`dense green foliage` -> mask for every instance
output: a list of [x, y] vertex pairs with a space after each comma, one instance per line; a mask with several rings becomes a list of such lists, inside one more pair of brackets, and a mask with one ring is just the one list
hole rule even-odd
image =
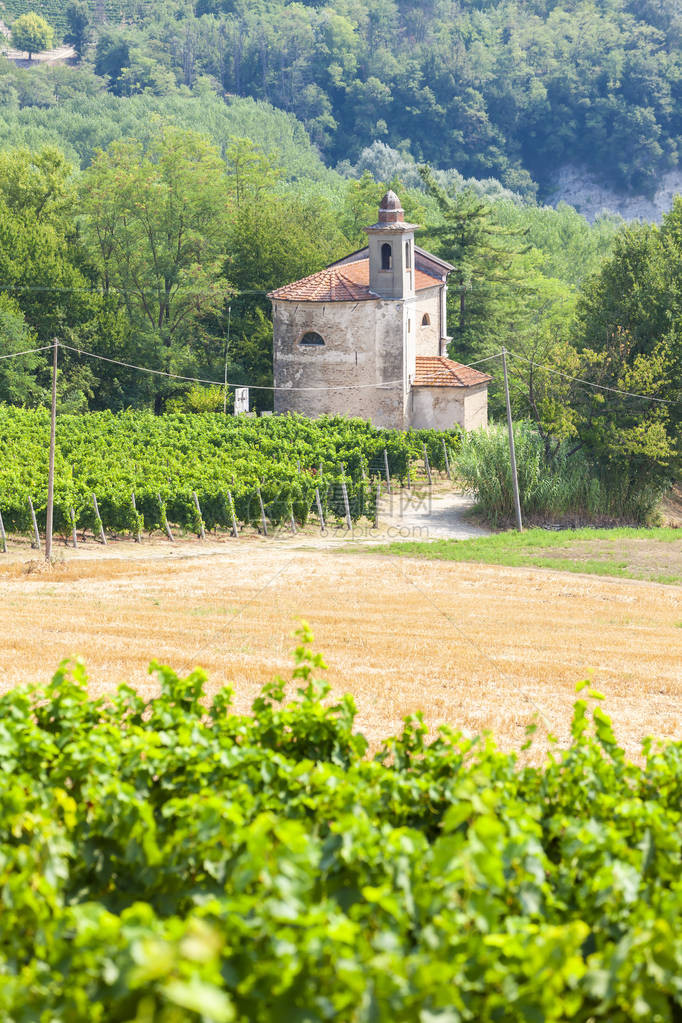
[[50, 48], [54, 40], [54, 30], [43, 18], [31, 12], [20, 16], [13, 22], [11, 36], [12, 45], [17, 49], [28, 53], [31, 60], [33, 54]]
[[[221, 93], [253, 96], [296, 115], [329, 161], [355, 160], [363, 148], [378, 139], [411, 151], [417, 159], [480, 177], [497, 176], [509, 187], [532, 194], [534, 180], [546, 183], [561, 163], [583, 163], [618, 187], [648, 190], [662, 170], [677, 165], [680, 130], [680, 83], [677, 57], [682, 24], [675, 0], [644, 4], [637, 0], [606, 0], [557, 3], [552, 0], [468, 0], [464, 3], [374, 0], [366, 4], [338, 0], [304, 3], [269, 0], [256, 4], [235, 0], [132, 0], [89, 2], [92, 36], [88, 58], [117, 96], [149, 91], [165, 95], [192, 88], [202, 80]], [[65, 6], [50, 0], [10, 0], [6, 5], [10, 18], [31, 9], [43, 14], [64, 34], [68, 27]]]
[[[80, 528], [99, 529], [91, 496], [96, 494], [103, 526], [114, 531], [163, 528], [167, 520], [189, 529], [201, 529], [192, 494], [196, 491], [206, 527], [231, 528], [233, 507], [238, 520], [245, 524], [260, 521], [259, 489], [271, 523], [289, 523], [291, 514], [302, 524], [315, 508], [315, 488], [319, 488], [325, 515], [343, 520], [345, 511], [341, 482], [346, 482], [352, 519], [373, 514], [377, 486], [369, 481], [385, 475], [383, 452], [386, 448], [391, 476], [405, 479], [409, 463], [421, 456], [424, 442], [433, 468], [445, 468], [444, 441], [453, 456], [459, 446], [460, 432], [378, 430], [365, 421], [334, 418], [315, 420], [292, 416], [255, 419], [207, 413], [187, 415], [126, 412], [59, 416], [55, 474], [55, 527], [66, 534], [71, 530], [70, 510], [74, 508]], [[7, 529], [30, 531], [29, 496], [41, 520], [46, 506], [49, 415], [46, 410], [32, 411], [0, 406], [0, 509]]]
[[444, 728], [430, 738], [418, 714], [370, 760], [363, 737], [353, 731], [354, 705], [349, 696], [329, 705], [326, 685], [315, 678], [325, 666], [302, 629], [291, 688], [280, 679], [265, 687], [247, 716], [233, 713], [229, 688], [206, 700], [201, 670], [181, 680], [170, 669], [152, 666], [162, 692], [147, 702], [125, 685], [108, 700], [88, 700], [84, 669], [64, 664], [46, 689], [14, 689], [0, 698], [0, 1014], [9, 1019], [96, 1023], [133, 1020], [155, 1023], [295, 1023], [340, 1020], [356, 1023], [586, 1021], [673, 1023], [682, 1011], [680, 925], [682, 746], [646, 744], [641, 767], [627, 762], [602, 708], [583, 698], [575, 704], [570, 747], [550, 755], [541, 767], [520, 766], [515, 755]]
[[[537, 521], [569, 520], [576, 522], [607, 520], [643, 522], [650, 517], [665, 486], [663, 482], [647, 481], [634, 466], [632, 472], [625, 471], [625, 467], [612, 468], [596, 462], [581, 451], [567, 452], [567, 445], [559, 445], [548, 461], [543, 439], [531, 423], [522, 421], [514, 425], [514, 434], [520, 499], [524, 518]], [[493, 526], [514, 522], [515, 510], [507, 427], [500, 425], [463, 435], [460, 451], [455, 464], [455, 469], [466, 490], [473, 494], [481, 510]]]

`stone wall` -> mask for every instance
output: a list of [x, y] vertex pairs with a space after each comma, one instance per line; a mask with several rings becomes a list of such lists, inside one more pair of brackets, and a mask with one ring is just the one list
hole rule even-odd
[[[379, 426], [405, 428], [408, 424], [404, 399], [403, 330], [405, 303], [396, 300], [323, 303], [274, 300], [273, 305], [274, 337], [274, 407], [276, 412], [297, 412], [314, 418], [328, 413], [364, 417]], [[316, 331], [324, 340], [324, 346], [300, 346], [300, 338], [308, 331]], [[292, 390], [298, 388], [319, 388], [319, 390]], [[396, 381], [387, 386], [378, 385]]]
[[[412, 311], [416, 328], [416, 356], [440, 356], [440, 340], [441, 334], [440, 315], [440, 284], [434, 287], [426, 289], [417, 293]], [[425, 314], [429, 317], [430, 324], [422, 326], [422, 320]]]

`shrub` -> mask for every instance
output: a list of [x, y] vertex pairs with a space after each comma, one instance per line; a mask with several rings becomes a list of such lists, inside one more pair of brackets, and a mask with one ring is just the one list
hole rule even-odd
[[196, 1023], [324, 1021], [405, 1023], [442, 1021], [676, 1021], [682, 1011], [682, 945], [678, 938], [682, 906], [682, 744], [645, 744], [643, 766], [627, 763], [606, 716], [591, 699], [576, 702], [570, 748], [553, 754], [542, 767], [519, 766], [514, 755], [445, 729], [430, 738], [418, 714], [370, 760], [363, 737], [353, 730], [354, 707], [350, 696], [329, 704], [327, 686], [314, 678], [324, 666], [304, 628], [296, 655], [292, 700], [282, 679], [265, 688], [248, 716], [234, 714], [227, 688], [207, 701], [200, 670], [183, 679], [156, 664], [161, 695], [147, 702], [125, 685], [109, 701], [88, 699], [83, 666], [63, 664], [47, 689], [14, 689], [0, 699], [0, 1018], [14, 1021]]
[[[532, 518], [569, 519], [588, 522], [605, 520], [643, 522], [650, 517], [661, 495], [661, 489], [654, 485], [643, 485], [621, 470], [601, 468], [591, 463], [581, 451], [569, 455], [564, 444], [550, 463], [546, 461], [543, 439], [529, 422], [514, 424], [514, 437], [520, 498], [523, 515]], [[455, 467], [464, 486], [475, 498], [486, 517], [494, 525], [505, 524], [514, 520], [514, 500], [507, 428], [501, 424], [464, 434]]]

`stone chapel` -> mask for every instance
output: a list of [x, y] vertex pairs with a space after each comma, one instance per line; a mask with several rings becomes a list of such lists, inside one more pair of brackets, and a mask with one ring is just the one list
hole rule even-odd
[[415, 225], [406, 222], [398, 196], [389, 190], [381, 202], [377, 223], [367, 227], [368, 245], [319, 272], [270, 292], [274, 324], [274, 406], [276, 413], [295, 412], [313, 417], [336, 414], [365, 418], [380, 427], [449, 429], [458, 424], [467, 430], [487, 424], [487, 390], [490, 376], [447, 359], [446, 282], [453, 266], [414, 245]]

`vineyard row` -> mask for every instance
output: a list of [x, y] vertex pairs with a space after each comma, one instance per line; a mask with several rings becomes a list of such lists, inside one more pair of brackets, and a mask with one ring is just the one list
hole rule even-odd
[[[428, 481], [432, 470], [448, 471], [459, 442], [459, 434], [428, 431], [403, 433], [376, 429], [363, 421], [338, 418], [314, 421], [288, 416], [255, 421], [217, 415], [155, 417], [148, 413], [92, 414], [60, 418], [55, 465], [54, 529], [65, 536], [88, 530], [105, 540], [105, 530], [139, 536], [143, 530], [164, 530], [170, 537], [174, 526], [203, 535], [205, 530], [224, 529], [234, 533], [251, 524], [266, 532], [268, 526], [290, 525], [292, 529], [305, 525], [312, 511], [322, 526], [331, 520], [351, 523], [376, 516], [378, 485], [404, 484], [410, 488], [418, 468]], [[39, 522], [44, 521], [47, 498], [47, 418], [43, 411], [0, 408], [0, 499], [1, 531], [32, 534], [39, 544]]]

